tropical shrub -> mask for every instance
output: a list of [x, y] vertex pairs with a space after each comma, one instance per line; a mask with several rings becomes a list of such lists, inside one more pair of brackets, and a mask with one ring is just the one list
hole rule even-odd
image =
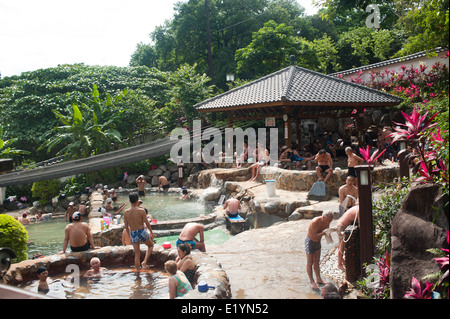
[[17, 262], [27, 259], [26, 253], [28, 249], [27, 245], [28, 237], [28, 233], [24, 226], [17, 220], [11, 216], [4, 214], [0, 214], [0, 247], [6, 247], [12, 249], [16, 253], [17, 257]]
[[56, 196], [59, 195], [59, 191], [61, 184], [61, 183], [59, 179], [51, 179], [53, 180], [48, 180], [36, 182], [33, 183], [32, 188], [32, 193], [34, 198], [39, 199], [40, 204], [43, 205], [47, 203], [48, 203], [51, 198]]

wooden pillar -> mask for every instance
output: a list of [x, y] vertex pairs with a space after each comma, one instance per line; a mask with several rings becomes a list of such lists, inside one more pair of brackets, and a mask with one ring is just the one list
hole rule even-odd
[[228, 128], [232, 128], [233, 126], [232, 112], [227, 112], [227, 116]]
[[285, 121], [285, 128], [287, 128], [287, 134], [285, 131], [285, 144], [289, 147], [291, 147], [292, 139], [291, 124], [291, 120], [289, 117], [287, 121]]
[[[357, 170], [358, 179], [359, 213], [360, 237], [360, 255], [361, 267], [364, 263], [369, 264], [373, 262], [374, 250], [374, 236], [373, 231], [372, 208], [372, 184], [370, 171], [371, 167], [368, 165], [359, 165], [354, 168]], [[363, 268], [361, 272], [365, 277], [365, 272]]]
[[298, 143], [297, 143], [300, 149], [301, 149], [302, 145], [301, 146], [301, 141], [302, 139], [300, 125], [301, 121], [298, 117], [295, 122], [296, 124], [296, 135]]
[[357, 139], [358, 137], [358, 143], [359, 147], [363, 147], [365, 146], [364, 137], [364, 112], [360, 110], [359, 109], [356, 115], [357, 116], [356, 121], [357, 128], [358, 134]]

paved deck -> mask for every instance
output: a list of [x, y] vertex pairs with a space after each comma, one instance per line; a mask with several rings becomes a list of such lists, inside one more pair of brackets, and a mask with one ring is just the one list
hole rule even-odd
[[[233, 298], [242, 299], [321, 299], [320, 294], [311, 289], [306, 271], [306, 258], [304, 242], [310, 220], [305, 219], [297, 221], [282, 222], [266, 228], [248, 230], [233, 237], [221, 245], [207, 247], [207, 252], [218, 260], [229, 277]], [[335, 246], [329, 245], [323, 239], [322, 244], [322, 256], [326, 255], [328, 251]], [[327, 281], [327, 277], [323, 276], [323, 280]], [[338, 239], [333, 237], [336, 244]], [[337, 222], [333, 220], [332, 225]]]

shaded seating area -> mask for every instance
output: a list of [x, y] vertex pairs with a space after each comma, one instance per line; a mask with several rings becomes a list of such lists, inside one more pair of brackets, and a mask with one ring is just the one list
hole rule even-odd
[[225, 113], [228, 120], [228, 127], [232, 127], [236, 122], [252, 120], [266, 120], [266, 127], [274, 126], [276, 121], [282, 121], [284, 142], [279, 143], [290, 147], [294, 144], [301, 146], [302, 134], [307, 134], [308, 125], [304, 120], [315, 120], [325, 118], [343, 119], [347, 118], [354, 119], [357, 125], [357, 139], [360, 146], [365, 145], [364, 138], [364, 111], [369, 108], [384, 108], [400, 104], [403, 100], [395, 96], [370, 88], [306, 69], [295, 65], [295, 59], [292, 55], [290, 66], [197, 104], [195, 106], [199, 113]]

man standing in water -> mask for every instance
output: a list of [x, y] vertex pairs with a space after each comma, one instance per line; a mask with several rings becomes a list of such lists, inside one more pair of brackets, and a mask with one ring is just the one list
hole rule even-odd
[[146, 182], [145, 179], [143, 175], [141, 175], [136, 179], [136, 183], [138, 187], [138, 193], [140, 197], [144, 197], [145, 195], [145, 186]]
[[[333, 219], [333, 213], [329, 209], [323, 212], [322, 216], [312, 219], [309, 226], [307, 231], [307, 235], [305, 241], [305, 247], [307, 259], [306, 269], [310, 280], [311, 288], [314, 289], [319, 289], [318, 284], [325, 284], [325, 283], [320, 276], [320, 268], [319, 261], [320, 263], [321, 245], [321, 238], [325, 234], [324, 230], [328, 229]], [[313, 278], [313, 270], [314, 270], [316, 277], [317, 284]]]
[[[135, 254], [135, 265], [137, 272], [140, 272], [140, 266], [144, 268], [147, 266], [147, 262], [152, 252], [154, 244], [153, 243], [153, 239], [154, 235], [152, 231], [151, 226], [146, 216], [146, 213], [144, 209], [139, 207], [138, 194], [132, 192], [129, 196], [129, 200], [131, 204], [131, 208], [125, 210], [124, 215], [124, 219], [125, 229], [131, 239]], [[148, 246], [147, 252], [142, 263], [140, 264], [140, 243], [142, 242]], [[149, 230], [151, 235], [150, 236], [145, 228], [146, 225]]]

